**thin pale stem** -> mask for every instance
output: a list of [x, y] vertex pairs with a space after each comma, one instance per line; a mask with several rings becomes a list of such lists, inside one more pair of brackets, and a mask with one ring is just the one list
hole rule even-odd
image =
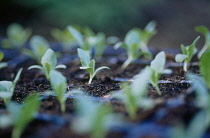
[[91, 84], [93, 77], [90, 76], [90, 78], [88, 84]]
[[124, 63], [122, 66], [123, 71], [132, 61], [132, 58], [128, 58]]
[[183, 68], [186, 73], [187, 71], [188, 66], [187, 62], [184, 62], [184, 64]]
[[158, 86], [155, 87], [155, 88], [157, 91], [158, 95], [162, 95], [162, 94]]
[[208, 46], [206, 45], [204, 45], [204, 46], [200, 51], [198, 54], [198, 59], [200, 59], [203, 53], [207, 50]]

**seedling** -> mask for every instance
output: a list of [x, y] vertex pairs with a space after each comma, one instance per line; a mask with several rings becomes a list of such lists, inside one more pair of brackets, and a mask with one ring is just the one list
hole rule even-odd
[[90, 77], [89, 80], [88, 84], [91, 84], [92, 80], [99, 71], [103, 69], [109, 69], [109, 67], [104, 66], [100, 67], [95, 70], [95, 61], [93, 58], [91, 61], [90, 55], [85, 51], [79, 48], [76, 50], [78, 51], [78, 55], [80, 59], [82, 66], [83, 67], [80, 67], [80, 69], [84, 69], [88, 71]]
[[196, 45], [197, 42], [200, 38], [200, 36], [198, 36], [191, 45], [185, 47], [183, 44], [181, 46], [182, 54], [177, 54], [175, 58], [176, 62], [184, 62], [184, 64], [183, 68], [185, 72], [187, 72], [188, 64], [188, 62], [189, 64], [192, 58], [196, 53], [197, 52]]
[[1, 63], [0, 64], [0, 69], [6, 67], [7, 65], [7, 63], [5, 62], [1, 62], [3, 60], [4, 56], [4, 53], [2, 52], [0, 52], [0, 61]]
[[71, 34], [68, 29], [61, 30], [56, 28], [51, 31], [51, 35], [59, 42], [64, 46], [62, 47], [66, 50], [69, 50], [74, 42], [75, 42], [74, 39], [74, 38]]
[[34, 95], [27, 98], [24, 101], [25, 104], [24, 105], [20, 105], [16, 103], [10, 103], [7, 108], [9, 112], [10, 113], [8, 117], [12, 120], [13, 123], [12, 138], [20, 138], [23, 131], [27, 125], [35, 116], [38, 111], [40, 105], [40, 101], [38, 100], [39, 96], [38, 95]]
[[[81, 48], [94, 56], [95, 53], [96, 58], [100, 59], [104, 51], [106, 43], [106, 38], [104, 33], [102, 33], [94, 34], [93, 31], [89, 28], [85, 28], [84, 35], [83, 35], [78, 31], [72, 27], [70, 26], [68, 26], [68, 29], [72, 35], [78, 43], [78, 44]], [[94, 52], [91, 51], [93, 50]]]
[[195, 29], [196, 31], [204, 35], [205, 39], [205, 43], [203, 47], [198, 54], [198, 55], [199, 60], [205, 51], [210, 49], [210, 33], [207, 27], [203, 26], [197, 26]]
[[30, 41], [30, 44], [31, 50], [27, 49], [23, 49], [23, 53], [26, 54], [37, 61], [38, 63], [40, 62], [42, 57], [48, 48], [50, 47], [48, 42], [41, 36], [35, 35], [37, 36], [33, 36]]
[[14, 82], [8, 81], [0, 81], [0, 98], [3, 98], [6, 105], [9, 103], [14, 92], [14, 90], [16, 86], [18, 80], [19, 80], [22, 70], [22, 67], [18, 72], [14, 80], [12, 81]]
[[155, 59], [151, 62], [150, 69], [151, 67], [151, 73], [152, 71], [150, 81], [153, 86], [154, 86], [157, 91], [158, 94], [161, 95], [161, 92], [158, 86], [158, 82], [161, 75], [164, 74], [170, 74], [172, 71], [169, 69], [164, 69], [165, 64], [166, 60], [165, 54], [162, 50], [162, 52], [160, 52], [156, 55]]
[[61, 110], [64, 114], [65, 110], [65, 103], [67, 96], [66, 98], [65, 94], [67, 87], [67, 81], [65, 77], [59, 72], [55, 70], [52, 70], [50, 73], [50, 81], [52, 88], [53, 86], [53, 90], [54, 90], [57, 97], [61, 105]]
[[66, 68], [66, 66], [62, 64], [61, 65], [57, 65], [56, 67], [57, 61], [56, 55], [55, 53], [52, 49], [48, 49], [43, 56], [41, 60], [41, 65], [43, 66], [37, 65], [33, 65], [28, 68], [29, 70], [32, 69], [40, 69], [45, 75], [48, 80], [50, 80], [50, 71], [60, 68]]
[[140, 40], [139, 48], [140, 48], [142, 52], [147, 53], [148, 53], [149, 58], [148, 56], [149, 59], [150, 57], [151, 59], [152, 55], [149, 50], [148, 47], [148, 43], [151, 38], [157, 33], [156, 28], [156, 22], [152, 21], [148, 23], [144, 29], [145, 30], [137, 29], [136, 29], [139, 34]]
[[210, 64], [209, 66], [210, 60], [210, 51], [209, 50], [205, 52], [202, 56], [199, 62], [200, 64], [199, 69], [200, 67], [200, 72], [202, 75], [204, 79], [204, 81], [208, 88], [210, 89]]
[[142, 55], [145, 54], [140, 51], [139, 52], [139, 48], [138, 45], [140, 41], [138, 32], [135, 30], [130, 30], [126, 35], [124, 42], [119, 42], [113, 47], [116, 49], [122, 46], [123, 47], [125, 48], [128, 56], [127, 60], [126, 60], [122, 66], [122, 69], [124, 69], [134, 60], [138, 58]]
[[24, 29], [21, 25], [14, 23], [15, 24], [11, 24], [8, 28], [7, 32], [7, 36], [8, 38], [3, 40], [2, 43], [3, 47], [6, 48], [19, 48], [23, 47], [25, 42], [27, 41], [30, 36], [32, 32], [31, 33], [31, 29], [27, 28], [28, 29]]
[[125, 105], [126, 109], [128, 112], [130, 118], [133, 119], [136, 115], [139, 108], [142, 108], [146, 110], [152, 108], [153, 106], [153, 102], [151, 99], [147, 98], [148, 84], [149, 78], [151, 75], [151, 69], [148, 67], [147, 66], [144, 70], [137, 75], [135, 76], [134, 81], [130, 86], [124, 84], [123, 87], [123, 93], [116, 92], [112, 97], [119, 98]]
[[84, 96], [81, 96], [77, 99], [76, 104], [76, 115], [72, 122], [71, 127], [74, 131], [75, 132], [79, 134], [90, 134], [90, 137], [93, 138], [103, 138], [105, 137], [108, 130], [112, 127], [120, 124], [120, 117], [113, 114], [111, 108], [105, 105], [103, 105], [99, 103], [94, 102], [90, 99]]

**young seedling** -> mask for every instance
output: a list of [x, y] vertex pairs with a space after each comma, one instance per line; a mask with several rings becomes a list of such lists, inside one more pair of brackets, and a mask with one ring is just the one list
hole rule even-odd
[[78, 31], [71, 26], [68, 26], [68, 29], [72, 35], [78, 43], [81, 48], [94, 56], [95, 54], [96, 58], [100, 59], [104, 51], [106, 44], [106, 37], [104, 33], [102, 33], [94, 34], [92, 30], [89, 28], [85, 28], [84, 31], [84, 35], [83, 35]]
[[202, 75], [204, 79], [204, 81], [207, 87], [210, 89], [210, 63], [209, 65], [210, 61], [210, 50], [209, 50], [204, 53], [203, 54], [199, 62], [200, 66], [199, 65], [200, 71], [200, 72]]
[[27, 98], [24, 101], [25, 104], [23, 106], [15, 104], [16, 103], [10, 103], [8, 107], [8, 110], [11, 115], [10, 116], [11, 120], [13, 120], [13, 127], [12, 134], [12, 138], [20, 138], [23, 131], [26, 127], [29, 122], [34, 118], [38, 111], [40, 106], [39, 96], [38, 95], [34, 95]]
[[127, 60], [126, 60], [122, 66], [122, 69], [124, 69], [134, 60], [138, 58], [142, 55], [148, 55], [148, 53], [144, 53], [140, 51], [139, 46], [140, 41], [139, 34], [135, 29], [130, 30], [127, 34], [126, 34], [124, 42], [119, 42], [114, 46], [116, 49], [120, 47], [121, 46], [125, 48], [128, 56]]
[[112, 127], [117, 126], [121, 123], [119, 118], [121, 117], [113, 114], [111, 108], [105, 105], [103, 105], [99, 103], [94, 102], [90, 99], [84, 96], [79, 96], [81, 97], [77, 98], [76, 105], [76, 115], [72, 122], [71, 127], [74, 131], [75, 132], [79, 134], [89, 134], [91, 138], [103, 138], [105, 137], [108, 130]]
[[7, 32], [7, 36], [8, 38], [3, 40], [2, 42], [2, 46], [5, 48], [19, 48], [23, 47], [25, 42], [27, 41], [30, 36], [32, 32], [31, 33], [31, 29], [27, 28], [28, 29], [24, 29], [21, 25], [14, 23], [15, 24], [11, 24], [8, 28]]
[[132, 119], [137, 116], [136, 115], [138, 111], [139, 108], [143, 108], [145, 110], [152, 108], [154, 104], [152, 100], [148, 98], [147, 99], [148, 84], [149, 78], [151, 75], [151, 69], [148, 67], [147, 66], [144, 70], [134, 77], [134, 81], [130, 86], [130, 87], [127, 85], [123, 85], [123, 93], [121, 93], [117, 92], [112, 95], [112, 97], [119, 98], [125, 105], [126, 109], [128, 112], [130, 118]]
[[144, 29], [145, 30], [138, 29], [138, 28], [136, 29], [139, 34], [140, 39], [139, 48], [140, 48], [142, 52], [147, 53], [148, 53], [149, 58], [148, 56], [149, 59], [150, 57], [151, 59], [152, 55], [149, 50], [148, 47], [148, 43], [151, 38], [157, 33], [156, 28], [156, 22], [152, 21], [148, 23]]
[[5, 62], [1, 62], [2, 61], [4, 57], [4, 53], [2, 52], [0, 52], [0, 65], [0, 69], [6, 67], [7, 65], [7, 63]]
[[78, 55], [80, 59], [82, 66], [83, 67], [80, 67], [80, 69], [84, 69], [88, 71], [90, 77], [89, 80], [88, 84], [91, 84], [92, 80], [99, 71], [103, 69], [109, 69], [109, 67], [104, 66], [100, 67], [95, 70], [95, 61], [93, 58], [91, 61], [90, 55], [85, 51], [79, 48], [76, 50], [78, 51]]
[[205, 43], [203, 47], [198, 54], [198, 56], [199, 60], [205, 51], [210, 49], [210, 33], [207, 27], [200, 25], [202, 26], [197, 26], [195, 29], [196, 31], [204, 35], [205, 39]]
[[197, 51], [196, 44], [197, 42], [200, 38], [200, 36], [198, 36], [191, 45], [185, 47], [183, 44], [181, 46], [182, 54], [177, 54], [175, 58], [175, 61], [178, 62], [184, 62], [184, 64], [183, 68], [185, 72], [187, 72], [188, 64], [188, 62], [189, 64], [192, 58], [196, 53]]
[[158, 86], [158, 82], [161, 75], [164, 74], [170, 74], [172, 71], [169, 69], [164, 69], [165, 64], [166, 60], [165, 54], [162, 50], [162, 52], [159, 52], [156, 56], [154, 60], [152, 61], [150, 66], [152, 74], [151, 73], [150, 81], [153, 86], [154, 86], [157, 91], [158, 94], [161, 95], [161, 92]]
[[0, 98], [3, 98], [6, 105], [9, 103], [14, 92], [14, 90], [16, 86], [18, 80], [19, 80], [22, 70], [22, 67], [18, 72], [14, 80], [12, 81], [14, 82], [8, 81], [0, 81]]
[[34, 36], [30, 39], [30, 44], [31, 50], [27, 49], [23, 49], [23, 53], [29, 56], [34, 59], [39, 63], [40, 63], [42, 57], [48, 48], [50, 47], [49, 44], [46, 39], [45, 39], [41, 36], [36, 35]]
[[74, 42], [74, 38], [71, 34], [68, 29], [61, 30], [56, 28], [51, 31], [51, 35], [59, 42], [61, 43], [64, 49], [65, 50], [69, 50], [72, 46], [72, 45], [75, 41]]
[[41, 65], [43, 66], [37, 65], [33, 65], [28, 68], [29, 70], [32, 69], [40, 69], [45, 75], [48, 80], [50, 80], [50, 71], [60, 68], [66, 68], [66, 66], [62, 64], [61, 65], [57, 65], [56, 67], [57, 61], [56, 55], [55, 53], [52, 49], [48, 49], [43, 56], [41, 60]]
[[66, 98], [65, 94], [67, 87], [67, 81], [65, 77], [59, 72], [55, 70], [52, 70], [50, 73], [50, 81], [52, 88], [53, 86], [53, 90], [54, 90], [59, 102], [60, 102], [61, 106], [61, 110], [64, 114], [65, 110], [65, 103], [67, 96]]

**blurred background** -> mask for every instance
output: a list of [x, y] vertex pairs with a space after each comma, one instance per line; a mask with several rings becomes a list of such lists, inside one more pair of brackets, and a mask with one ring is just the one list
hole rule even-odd
[[[31, 27], [34, 34], [39, 34], [45, 36], [48, 40], [53, 41], [53, 39], [50, 34], [51, 29], [56, 27], [62, 29], [63, 29], [68, 25], [74, 25], [89, 26], [96, 32], [105, 32], [107, 36], [116, 35], [123, 39], [127, 31], [134, 27], [144, 28], [147, 23], [152, 20], [156, 21], [158, 26], [157, 25], [158, 34], [152, 38], [149, 44], [150, 46], [159, 47], [168, 47], [179, 48], [181, 43], [187, 45], [192, 43], [192, 42], [199, 34], [194, 31], [194, 27], [198, 25], [204, 25], [210, 28], [210, 0], [135, 0], [36, 0], [32, 1], [26, 0], [0, 0], [0, 36], [5, 38], [8, 25], [15, 22], [19, 23], [25, 27]], [[199, 47], [202, 47], [203, 36], [201, 41], [199, 43]]]

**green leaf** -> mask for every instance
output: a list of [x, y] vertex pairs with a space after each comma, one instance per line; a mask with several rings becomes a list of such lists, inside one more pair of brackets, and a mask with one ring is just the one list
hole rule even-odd
[[205, 82], [209, 89], [210, 87], [210, 63], [209, 65], [210, 61], [210, 51], [208, 51], [204, 53], [201, 58], [199, 64], [200, 62], [200, 71], [203, 77]]
[[175, 57], [175, 61], [178, 62], [183, 62], [188, 56], [184, 54], [177, 54]]
[[83, 47], [84, 45], [83, 37], [82, 34], [71, 26], [68, 26], [68, 29], [72, 35], [77, 41], [80, 47]]
[[126, 48], [127, 47], [125, 43], [123, 42], [119, 42], [114, 45], [114, 49], [117, 49], [122, 46], [122, 47]]
[[0, 91], [5, 91], [12, 92], [12, 89], [13, 85], [11, 81], [0, 81]]
[[44, 71], [43, 67], [42, 67], [38, 65], [33, 65], [29, 67], [28, 70], [33, 69], [39, 69], [43, 71], [44, 73]]
[[7, 105], [9, 102], [13, 94], [12, 92], [8, 91], [0, 91], [0, 98], [4, 99], [5, 104]]
[[202, 34], [206, 37], [207, 37], [209, 32], [208, 28], [202, 25], [201, 26], [197, 26], [195, 29], [196, 31]]
[[53, 88], [56, 94], [61, 105], [61, 109], [63, 113], [65, 110], [65, 99], [66, 99], [64, 94], [65, 94], [67, 87], [67, 81], [65, 77], [59, 72], [55, 70], [52, 70], [50, 73], [50, 81], [51, 85]]
[[41, 60], [41, 63], [43, 67], [47, 64], [46, 63], [50, 65], [51, 69], [54, 69], [56, 67], [57, 61], [56, 55], [54, 51], [52, 49], [48, 49], [43, 56]]
[[157, 25], [155, 21], [150, 21], [146, 26], [144, 29], [145, 31], [153, 33], [156, 33], [156, 29], [155, 29]]
[[111, 69], [109, 67], [103, 66], [98, 68], [97, 68], [94, 73], [94, 76], [100, 71], [103, 69]]
[[2, 61], [4, 57], [4, 53], [2, 52], [0, 52], [0, 63]]
[[78, 51], [78, 55], [80, 59], [82, 66], [84, 66], [88, 67], [91, 59], [89, 54], [87, 54], [87, 52], [82, 49], [78, 48], [77, 51]]
[[165, 54], [162, 50], [162, 52], [159, 52], [156, 56], [155, 58], [151, 63], [150, 67], [158, 73], [162, 72], [164, 70], [165, 62], [166, 58], [165, 60], [166, 56], [165, 58]]
[[30, 45], [33, 52], [38, 60], [42, 59], [41, 58], [49, 47], [49, 45], [46, 39], [45, 39], [41, 36], [36, 35], [32, 37], [30, 41]]
[[54, 68], [56, 69], [61, 68], [65, 69], [66, 67], [66, 65], [60, 64], [62, 65], [58, 65]]
[[129, 46], [135, 43], [135, 44], [139, 44], [140, 42], [139, 33], [134, 29], [130, 30], [126, 35], [125, 38], [124, 42], [125, 40], [125, 44]]
[[196, 98], [195, 102], [198, 107], [203, 108], [208, 108], [209, 106], [209, 101], [210, 99], [207, 87], [204, 82], [202, 77], [198, 76], [199, 75], [189, 73], [189, 74], [186, 75], [187, 79], [191, 81], [192, 81], [192, 87], [193, 91], [195, 89]]
[[95, 76], [94, 71], [95, 73], [95, 61], [96, 60], [92, 59], [89, 64], [88, 66], [91, 67], [87, 69], [90, 75], [90, 77], [94, 78], [93, 77]]
[[40, 105], [40, 101], [38, 100], [39, 96], [38, 95], [34, 95], [32, 96], [31, 96], [27, 98], [24, 101], [26, 104], [19, 109], [19, 113], [14, 113], [16, 112], [12, 111], [13, 114], [17, 114], [16, 115], [14, 122], [14, 127], [12, 133], [12, 137], [14, 138], [18, 138], [22, 135], [21, 134], [27, 125], [34, 117], [38, 111]]

